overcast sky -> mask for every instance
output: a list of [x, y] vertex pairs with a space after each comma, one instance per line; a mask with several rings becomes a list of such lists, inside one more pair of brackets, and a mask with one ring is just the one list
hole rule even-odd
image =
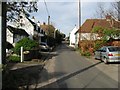
[[[68, 36], [70, 32], [75, 26], [75, 23], [78, 27], [78, 2], [47, 2], [47, 0], [46, 1], [47, 6], [49, 13], [49, 14], [51, 18], [50, 17], [50, 22], [58, 29], [62, 32], [66, 34]], [[84, 21], [85, 23], [85, 20], [90, 18], [94, 18], [95, 10], [96, 12], [97, 2], [84, 2], [82, 3], [81, 4], [81, 9], [80, 7], [81, 13], [81, 23], [82, 25]], [[39, 9], [37, 13], [32, 13], [31, 16], [35, 16], [36, 21], [40, 21], [40, 23], [46, 22], [47, 24], [48, 20], [47, 22], [48, 18], [48, 14], [46, 10], [45, 3], [43, 2], [38, 2], [38, 9]], [[108, 5], [107, 3], [106, 5]]]

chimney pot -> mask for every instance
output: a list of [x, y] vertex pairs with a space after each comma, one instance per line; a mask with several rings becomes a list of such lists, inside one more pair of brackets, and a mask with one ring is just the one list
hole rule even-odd
[[107, 14], [106, 17], [107, 22], [108, 21], [112, 20], [112, 16]]
[[43, 21], [43, 25], [46, 25], [45, 21], [44, 23]]

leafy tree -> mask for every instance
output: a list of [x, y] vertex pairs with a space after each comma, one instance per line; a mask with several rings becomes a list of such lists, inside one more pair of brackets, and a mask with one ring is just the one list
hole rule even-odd
[[37, 2], [7, 2], [7, 21], [10, 21], [17, 20], [18, 15], [19, 17], [20, 11], [24, 10], [25, 15], [29, 17], [30, 16], [29, 13], [33, 12], [37, 12], [38, 8], [37, 10]]
[[97, 33], [101, 39], [100, 40], [96, 40], [95, 43], [95, 47], [94, 45], [95, 50], [99, 48], [104, 45], [106, 45], [108, 40], [117, 38], [120, 39], [120, 30], [115, 28], [108, 28], [100, 27], [101, 26], [93, 28], [92, 33]]
[[98, 37], [101, 37], [102, 40], [107, 40], [111, 38], [113, 38], [120, 37], [120, 30], [115, 28], [108, 28], [100, 27], [101, 26], [93, 28], [92, 33], [96, 33], [100, 36]]

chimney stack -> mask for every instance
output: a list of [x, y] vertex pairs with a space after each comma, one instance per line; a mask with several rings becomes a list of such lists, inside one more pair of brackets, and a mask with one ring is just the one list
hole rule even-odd
[[113, 20], [112, 19], [112, 16], [108, 14], [106, 16], [106, 20], [109, 21]]
[[37, 25], [40, 26], [40, 22], [38, 20]]
[[43, 21], [43, 25], [46, 25], [45, 21], [44, 23]]
[[50, 16], [48, 16], [48, 25], [50, 25]]
[[35, 17], [33, 15], [31, 20], [34, 22], [35, 22]]

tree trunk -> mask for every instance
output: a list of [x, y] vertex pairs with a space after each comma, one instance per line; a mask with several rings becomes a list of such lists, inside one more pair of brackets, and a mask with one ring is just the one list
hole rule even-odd
[[0, 43], [1, 41], [0, 46], [0, 61], [1, 59], [0, 64], [5, 64], [6, 62], [6, 2], [0, 2]]

